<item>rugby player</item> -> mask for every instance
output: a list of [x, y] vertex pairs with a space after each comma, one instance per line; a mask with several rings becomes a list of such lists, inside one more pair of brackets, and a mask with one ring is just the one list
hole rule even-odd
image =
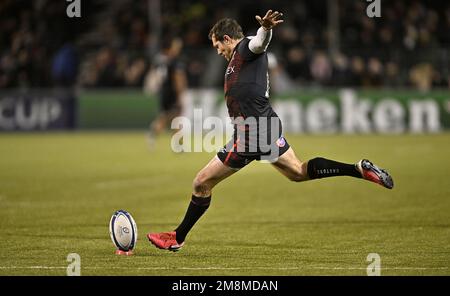
[[[226, 18], [219, 21], [210, 30], [209, 37], [218, 54], [222, 56], [229, 62], [225, 74], [224, 90], [227, 107], [234, 124], [234, 135], [231, 141], [198, 173], [193, 182], [192, 198], [184, 218], [181, 223], [175, 230], [168, 232], [147, 234], [148, 240], [158, 248], [177, 252], [184, 244], [185, 239], [189, 231], [210, 206], [212, 190], [218, 183], [240, 170], [254, 160], [261, 160], [265, 159], [271, 162], [273, 166], [290, 180], [297, 182], [337, 176], [348, 176], [364, 179], [381, 185], [389, 189], [393, 189], [393, 181], [390, 175], [384, 170], [379, 168], [367, 159], [363, 159], [355, 164], [347, 164], [319, 157], [306, 161], [299, 160], [282, 134], [281, 122], [269, 103], [268, 64], [266, 51], [271, 40], [273, 28], [283, 22], [281, 12], [268, 10], [264, 17], [255, 16], [260, 25], [255, 36], [245, 38], [241, 27], [235, 20]], [[268, 140], [268, 145], [263, 144]]]
[[185, 67], [181, 60], [181, 54], [183, 46], [183, 41], [179, 38], [174, 38], [169, 36], [164, 39], [162, 43], [162, 53], [158, 55], [152, 72], [163, 73], [161, 84], [159, 91], [159, 103], [160, 111], [153, 122], [150, 125], [150, 129], [148, 134], [150, 145], [153, 146], [156, 138], [171, 122], [174, 118], [182, 115], [182, 98], [187, 88], [187, 79]]

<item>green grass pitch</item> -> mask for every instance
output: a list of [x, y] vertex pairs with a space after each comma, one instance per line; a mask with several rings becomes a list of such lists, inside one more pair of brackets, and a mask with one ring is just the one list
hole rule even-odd
[[[394, 179], [395, 188], [391, 191], [369, 182], [345, 177], [299, 183], [290, 182], [268, 164], [255, 162], [214, 188], [212, 205], [189, 235], [184, 248], [178, 254], [159, 250], [147, 242], [145, 234], [150, 231], [168, 231], [177, 226], [184, 214], [191, 196], [191, 182], [197, 172], [215, 153], [172, 153], [168, 135], [159, 138], [155, 150], [149, 150], [144, 132], [125, 132], [24, 133], [0, 134], [0, 275], [66, 275], [68, 253], [78, 253], [81, 257], [81, 275], [366, 275], [367, 255], [375, 252], [381, 256], [381, 275], [450, 275], [450, 134], [428, 135], [398, 135], [392, 136], [370, 135], [288, 135], [287, 139], [301, 160], [321, 156], [346, 162], [355, 162], [364, 157], [389, 170]], [[109, 236], [108, 225], [111, 216], [116, 209], [127, 209], [134, 217], [138, 226], [139, 236], [134, 257], [114, 256], [114, 248]]]

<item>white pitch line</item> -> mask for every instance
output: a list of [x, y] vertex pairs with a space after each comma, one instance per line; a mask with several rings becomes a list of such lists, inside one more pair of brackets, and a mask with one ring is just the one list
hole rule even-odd
[[[133, 269], [138, 270], [252, 270], [256, 269], [261, 270], [305, 270], [309, 269], [326, 270], [366, 270], [366, 267], [324, 267], [316, 266], [310, 267], [306, 266], [304, 267], [137, 267]], [[381, 267], [381, 270], [449, 270], [450, 267], [385, 267]], [[0, 266], [0, 270], [3, 269], [50, 269], [67, 269], [67, 266]], [[114, 266], [110, 267], [97, 267], [89, 266], [85, 267], [81, 266], [81, 269], [124, 269], [121, 267]]]
[[0, 269], [67, 269], [67, 267], [61, 267], [43, 266], [0, 266]]
[[[382, 267], [381, 265], [380, 270], [445, 270], [450, 269], [450, 267]], [[368, 268], [366, 267], [361, 268], [359, 267], [311, 267], [311, 269], [318, 269], [327, 270], [331, 269], [336, 270], [354, 270], [352, 269], [359, 270], [365, 270]]]

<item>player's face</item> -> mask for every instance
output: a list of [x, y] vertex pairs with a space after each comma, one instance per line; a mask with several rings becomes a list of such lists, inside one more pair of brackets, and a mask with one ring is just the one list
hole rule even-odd
[[212, 43], [214, 48], [216, 48], [217, 52], [217, 54], [222, 56], [227, 60], [229, 61], [231, 58], [233, 50], [233, 48], [230, 41], [224, 39], [223, 41], [218, 41], [214, 35], [212, 37]]

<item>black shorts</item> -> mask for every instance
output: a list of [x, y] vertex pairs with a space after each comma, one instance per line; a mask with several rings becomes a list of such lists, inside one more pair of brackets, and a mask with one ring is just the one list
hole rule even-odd
[[276, 142], [271, 144], [269, 152], [256, 152], [252, 153], [246, 152], [240, 152], [236, 151], [237, 144], [234, 139], [228, 143], [217, 153], [217, 157], [221, 160], [223, 164], [233, 169], [238, 170], [244, 167], [248, 164], [254, 160], [263, 160], [274, 161], [288, 150], [290, 146], [284, 137], [280, 136]]

